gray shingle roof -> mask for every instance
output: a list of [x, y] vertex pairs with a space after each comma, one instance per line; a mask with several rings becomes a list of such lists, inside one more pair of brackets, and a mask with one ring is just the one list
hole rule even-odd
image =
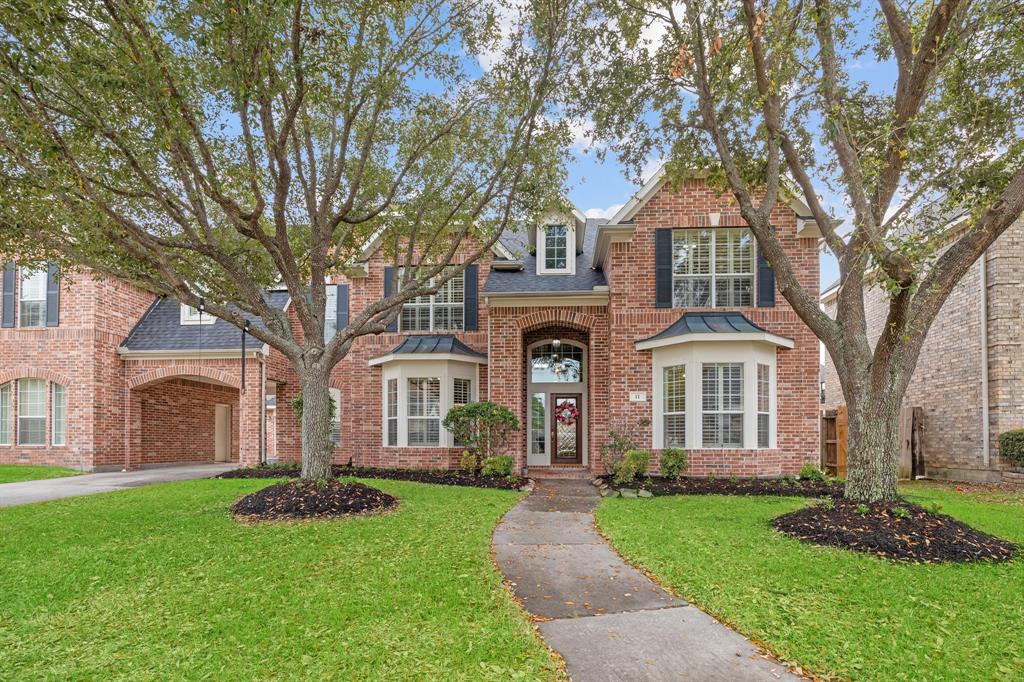
[[751, 322], [742, 313], [736, 312], [706, 313], [697, 312], [689, 312], [683, 314], [678, 320], [660, 333], [643, 340], [648, 341], [673, 337], [696, 333], [760, 333], [768, 331]]
[[[220, 319], [211, 324], [199, 324], [184, 325], [180, 324], [180, 303], [172, 298], [161, 298], [156, 300], [124, 341], [121, 347], [133, 351], [242, 350], [241, 330], [230, 323]], [[289, 300], [288, 292], [274, 291], [267, 294], [268, 303], [282, 310]], [[263, 342], [247, 335], [246, 349], [255, 350], [263, 347]], [[262, 321], [256, 316], [244, 314], [252, 325], [262, 325]]]
[[528, 235], [526, 230], [507, 233], [501, 239], [503, 245], [516, 257], [523, 261], [523, 269], [519, 271], [492, 270], [483, 289], [483, 294], [506, 293], [544, 293], [591, 292], [595, 286], [605, 286], [607, 282], [602, 272], [591, 268], [596, 240], [597, 226], [608, 222], [603, 219], [587, 219], [584, 229], [584, 239], [582, 253], [576, 256], [576, 272], [572, 275], [538, 275], [536, 255], [529, 252]]
[[472, 357], [487, 358], [486, 354], [475, 351], [452, 335], [413, 335], [406, 338], [387, 354], [422, 354], [427, 353], [460, 354]]

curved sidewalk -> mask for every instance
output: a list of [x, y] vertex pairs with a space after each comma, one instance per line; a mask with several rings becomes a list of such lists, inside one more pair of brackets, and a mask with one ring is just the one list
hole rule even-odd
[[751, 642], [700, 610], [675, 597], [623, 561], [595, 531], [593, 512], [600, 497], [588, 481], [553, 480], [539, 481], [533, 493], [505, 515], [492, 537], [496, 562], [527, 611], [540, 620], [540, 632], [547, 643], [564, 657], [570, 677], [577, 682], [636, 680], [691, 680], [754, 681], [799, 680], [784, 665], [763, 656]]

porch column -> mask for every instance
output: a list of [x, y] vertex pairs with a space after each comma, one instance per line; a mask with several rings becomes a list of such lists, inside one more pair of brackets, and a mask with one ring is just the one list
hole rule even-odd
[[239, 393], [239, 465], [244, 466], [255, 466], [260, 462], [261, 442], [261, 424], [264, 417], [265, 404], [262, 371], [262, 359], [249, 358], [246, 363], [245, 378], [246, 391]]

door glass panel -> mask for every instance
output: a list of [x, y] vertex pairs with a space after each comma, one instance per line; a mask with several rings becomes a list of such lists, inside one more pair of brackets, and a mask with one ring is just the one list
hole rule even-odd
[[531, 454], [544, 454], [546, 437], [545, 428], [545, 393], [533, 393], [531, 400]]
[[578, 399], [571, 397], [565, 397], [554, 400], [554, 416], [556, 435], [556, 459], [577, 459], [577, 444], [578, 421], [580, 417]]

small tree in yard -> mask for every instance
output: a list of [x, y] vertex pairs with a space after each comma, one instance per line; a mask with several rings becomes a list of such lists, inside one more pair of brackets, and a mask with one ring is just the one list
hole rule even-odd
[[[1024, 41], [1022, 0], [878, 0], [877, 4], [853, 0], [768, 3], [757, 0], [597, 0], [607, 14], [592, 42], [596, 52], [579, 78], [581, 114], [593, 115], [596, 137], [613, 140], [612, 147], [638, 169], [654, 152], [669, 153], [669, 178], [678, 181], [693, 171], [703, 174], [714, 187], [731, 194], [774, 271], [779, 291], [825, 346], [835, 362], [849, 414], [848, 497], [867, 502], [897, 498], [898, 413], [927, 332], [952, 289], [972, 265], [1024, 211]], [[802, 194], [839, 264], [841, 281], [835, 320], [821, 310], [816, 292], [801, 285], [798, 270], [773, 230], [769, 216], [787, 190]], [[883, 331], [874, 346], [868, 336], [863, 295], [869, 286], [881, 286], [890, 303]], [[857, 63], [879, 61], [873, 73], [893, 76], [891, 84], [857, 82]], [[819, 195], [837, 194], [853, 218], [844, 229]]]
[[463, 464], [474, 471], [478, 470], [483, 462], [494, 457], [505, 455], [508, 451], [511, 434], [519, 429], [519, 423], [514, 413], [506, 407], [486, 401], [480, 401], [454, 407], [448, 412], [443, 421], [444, 427], [453, 434], [456, 443], [465, 449], [468, 455]]
[[[552, 115], [569, 66], [578, 58], [577, 7], [572, 0], [543, 0], [511, 6], [502, 0], [353, 0], [348, 2], [197, 0], [85, 0], [73, 3], [20, 0], [0, 14], [0, 254], [16, 255], [23, 264], [49, 259], [116, 277], [189, 304], [243, 328], [246, 313], [262, 320], [248, 332], [285, 355], [298, 376], [304, 404], [301, 420], [303, 479], [331, 478], [328, 376], [359, 336], [384, 332], [408, 300], [435, 292], [494, 244], [508, 224], [528, 219], [551, 205], [561, 193], [567, 130]], [[326, 333], [326, 277], [358, 274], [372, 244], [397, 266], [389, 295], [355, 312], [344, 329]], [[272, 283], [286, 286], [300, 330], [293, 332], [287, 314], [269, 304], [265, 292]], [[470, 235], [480, 246], [457, 266], [447, 267]]]

